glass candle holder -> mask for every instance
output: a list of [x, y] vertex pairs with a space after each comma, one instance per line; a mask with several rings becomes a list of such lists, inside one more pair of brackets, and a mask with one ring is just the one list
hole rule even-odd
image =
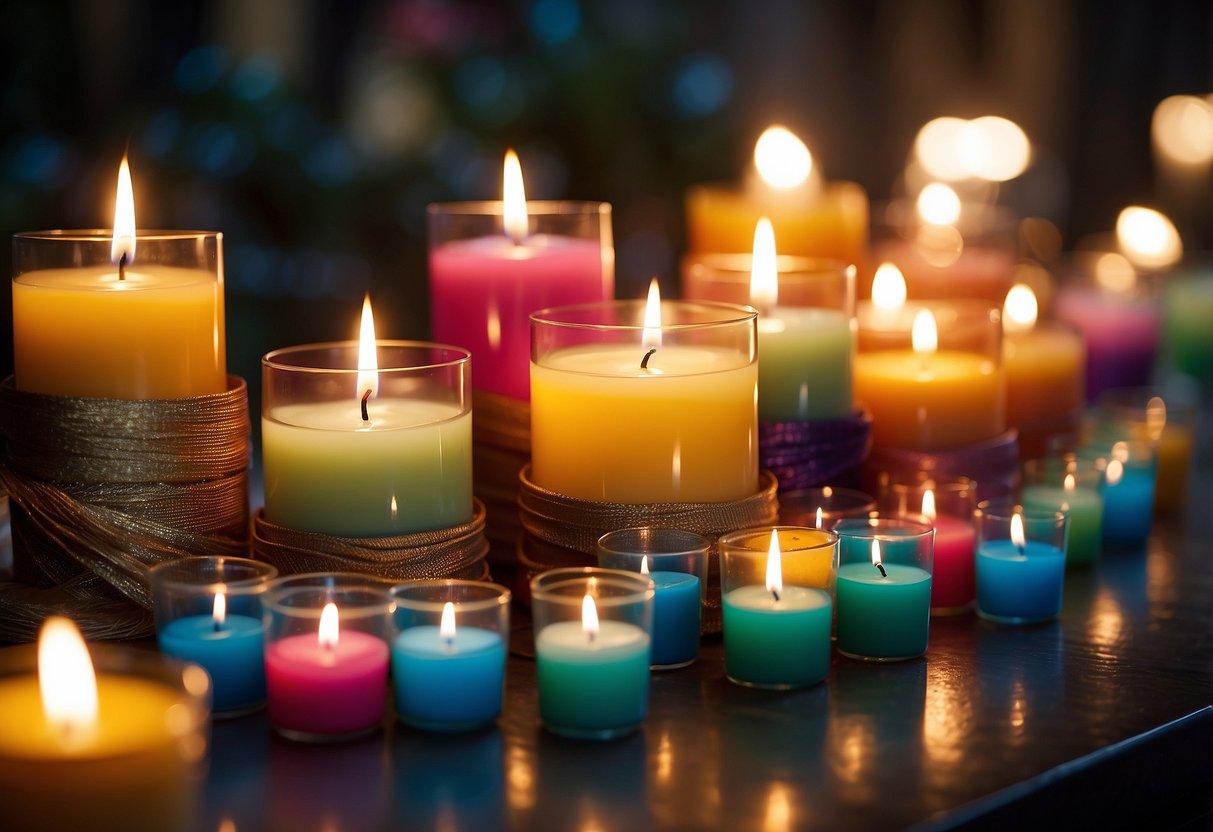
[[141, 231], [124, 252], [128, 261], [120, 268], [113, 255], [113, 229], [27, 232], [14, 236], [13, 309], [14, 382], [19, 390], [55, 396], [85, 396], [127, 400], [183, 398], [221, 393], [227, 389], [225, 344], [222, 233], [205, 231]]
[[1028, 511], [1016, 504], [982, 502], [975, 513], [978, 538], [976, 565], [978, 614], [989, 620], [1011, 624], [1024, 624], [1050, 620], [1060, 615], [1065, 567], [1065, 552], [1069, 518], [1065, 513], [1053, 511]]
[[[453, 527], [469, 521], [472, 514], [470, 355], [464, 350], [424, 342], [377, 341], [378, 373], [359, 371], [357, 342], [323, 343], [280, 349], [262, 358], [262, 435], [266, 520], [292, 529], [350, 537], [378, 537]], [[372, 384], [378, 390], [364, 399]]]
[[310, 574], [277, 579], [270, 587], [263, 600], [267, 625], [265, 658], [268, 714], [273, 727], [286, 738], [308, 741], [334, 741], [354, 738], [374, 731], [381, 724], [384, 713], [388, 673], [391, 600], [387, 583], [354, 573]]
[[831, 597], [837, 565], [838, 537], [833, 532], [801, 527], [780, 526], [763, 529], [750, 529], [729, 533], [720, 539], [722, 610], [727, 677], [733, 682], [750, 687], [785, 689], [809, 686], [821, 682], [829, 672], [833, 602]]
[[881, 511], [889, 515], [919, 520], [934, 528], [931, 605], [932, 615], [964, 613], [972, 607], [975, 597], [975, 533], [972, 517], [978, 502], [976, 484], [970, 478], [921, 473], [905, 478], [889, 476], [882, 478]]
[[891, 312], [861, 304], [859, 312], [859, 348], [854, 367], [855, 398], [873, 415], [873, 444], [883, 447], [935, 450], [957, 448], [989, 441], [1006, 430], [1005, 386], [1002, 368], [1001, 312], [979, 301], [955, 302], [905, 306]]
[[1028, 328], [1004, 321], [1005, 335], [1003, 356], [1007, 387], [1007, 425], [1018, 430], [1021, 456], [1036, 457], [1045, 453], [1046, 441], [1050, 435], [1075, 430], [1080, 426], [1085, 405], [1084, 382], [1086, 351], [1082, 336], [1071, 327], [1057, 322], [1037, 321]]
[[1165, 321], [1163, 336], [1170, 365], [1180, 372], [1207, 388], [1213, 378], [1213, 331], [1207, 323], [1213, 319], [1213, 269], [1207, 260], [1202, 267], [1184, 268], [1182, 273], [1168, 276], [1163, 288], [1163, 305]]
[[463, 347], [476, 356], [477, 372], [473, 384], [479, 390], [523, 400], [529, 399], [530, 313], [542, 308], [610, 300], [614, 293], [614, 256], [610, 204], [598, 202], [556, 201], [530, 201], [526, 202], [527, 235], [516, 241], [505, 233], [502, 201], [438, 203], [428, 206], [429, 265], [431, 332], [435, 340]]
[[550, 732], [579, 739], [610, 739], [635, 731], [647, 716], [653, 596], [653, 581], [641, 574], [595, 567], [553, 569], [536, 576], [530, 583], [541, 720]]
[[644, 527], [620, 529], [603, 535], [597, 542], [598, 566], [606, 568], [646, 574], [654, 583], [651, 661], [653, 669], [671, 669], [689, 665], [697, 658], [699, 649], [702, 605], [707, 596], [708, 553], [712, 542], [701, 534], [677, 529]]
[[[169, 660], [149, 651], [108, 644], [85, 645], [80, 638], [78, 657], [62, 649], [40, 660], [36, 644], [0, 650], [0, 770], [0, 800], [4, 808], [4, 826], [10, 829], [85, 829], [180, 830], [196, 828], [196, 810], [208, 744], [210, 681], [199, 666]], [[95, 678], [98, 708], [92, 725], [81, 724], [79, 717], [55, 718], [40, 693], [39, 674], [50, 663], [64, 680], [58, 687], [61, 695], [86, 684], [81, 679]], [[70, 660], [87, 656], [86, 665]]]
[[1069, 520], [1065, 551], [1066, 567], [1088, 566], [1094, 563], [1100, 553], [1104, 510], [1103, 495], [1106, 465], [1106, 460], [1081, 459], [1072, 454], [1031, 460], [1024, 462], [1020, 500], [1025, 510], [1044, 513], [1060, 512], [1068, 514]]
[[931, 599], [934, 529], [924, 523], [904, 518], [875, 515], [867, 518], [852, 518], [839, 521], [833, 526], [839, 537], [840, 559], [837, 581], [838, 630], [837, 645], [840, 652], [852, 658], [874, 661], [896, 661], [923, 656], [927, 647]]
[[759, 420], [767, 421], [836, 420], [853, 414], [851, 367], [854, 349], [852, 322], [854, 314], [854, 267], [840, 262], [784, 255], [775, 259], [776, 286], [751, 290], [753, 256], [743, 254], [692, 254], [683, 259], [682, 296], [687, 299], [752, 305], [760, 310], [758, 328], [763, 360], [759, 363]]
[[269, 564], [244, 558], [213, 556], [186, 558], [157, 564], [149, 572], [158, 642], [161, 652], [174, 658], [198, 664], [210, 674], [213, 691], [212, 710], [216, 717], [237, 716], [260, 708], [265, 703], [264, 638], [262, 599], [270, 581], [277, 576], [278, 570]]
[[429, 580], [397, 584], [390, 592], [396, 608], [393, 617], [396, 633], [392, 643], [392, 668], [397, 716], [410, 725], [433, 731], [466, 731], [492, 724], [501, 712], [506, 659], [508, 650], [510, 590], [493, 583], [460, 580]]
[[532, 314], [532, 477], [536, 485], [572, 498], [633, 504], [732, 501], [754, 494], [758, 484], [756, 312], [750, 308], [724, 304], [661, 302], [659, 326], [645, 326], [645, 302], [619, 302], [547, 309]]
[[864, 517], [877, 510], [876, 500], [867, 494], [854, 489], [825, 486], [783, 492], [778, 495], [780, 522], [786, 525], [829, 529], [835, 521], [848, 517]]
[[1133, 426], [1129, 432], [1134, 436], [1156, 446], [1157, 464], [1154, 504], [1156, 511], [1166, 512], [1175, 510], [1182, 506], [1186, 497], [1189, 463], [1196, 445], [1196, 416], [1198, 408], [1198, 397], [1195, 391], [1180, 384], [1161, 387], [1117, 388], [1106, 390], [1099, 397], [1095, 409], [1096, 419]]

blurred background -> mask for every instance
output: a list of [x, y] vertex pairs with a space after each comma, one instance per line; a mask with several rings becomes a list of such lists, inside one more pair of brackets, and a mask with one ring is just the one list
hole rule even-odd
[[[998, 184], [997, 200], [1021, 214], [1050, 220], [1065, 247], [1114, 226], [1118, 212], [1129, 203], [1158, 207], [1174, 220], [1188, 252], [1206, 251], [1213, 240], [1213, 199], [1208, 162], [1183, 162], [1181, 176], [1150, 139], [1154, 109], [1168, 95], [1213, 93], [1213, 3], [1158, 0], [1115, 4], [1077, 0], [865, 0], [726, 2], [615, 0], [175, 0], [81, 0], [69, 2], [10, 1], [1, 5], [0, 224], [8, 235], [23, 230], [109, 226], [118, 161], [129, 152], [141, 227], [218, 229], [226, 236], [228, 369], [256, 383], [259, 357], [268, 350], [302, 342], [353, 337], [361, 296], [373, 293], [380, 338], [426, 337], [425, 208], [433, 201], [499, 198], [502, 152], [513, 145], [522, 158], [529, 197], [606, 200], [614, 205], [618, 296], [638, 296], [654, 274], [673, 295], [684, 238], [683, 194], [692, 183], [741, 177], [758, 134], [771, 122], [785, 123], [806, 141], [826, 178], [854, 180], [876, 201], [900, 195], [917, 133], [938, 116], [1004, 116], [1021, 126], [1031, 141], [1031, 162], [1022, 175]], [[1198, 108], [1185, 114], [1189, 131], [1213, 133], [1213, 117]], [[0, 337], [0, 363], [11, 373], [11, 336]]]

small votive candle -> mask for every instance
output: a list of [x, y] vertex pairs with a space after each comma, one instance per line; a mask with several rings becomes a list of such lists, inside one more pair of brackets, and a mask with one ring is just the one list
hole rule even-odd
[[1061, 457], [1028, 460], [1023, 467], [1023, 483], [1019, 499], [1026, 510], [1036, 512], [1062, 512], [1069, 515], [1069, 524], [1065, 553], [1067, 567], [1088, 566], [1095, 562], [1100, 552], [1104, 507], [1102, 494], [1106, 464], [1101, 460], [1080, 460], [1072, 454]]
[[730, 533], [720, 538], [723, 625], [727, 676], [732, 682], [749, 687], [788, 689], [819, 684], [829, 672], [832, 606], [831, 592], [837, 564], [838, 538], [833, 532], [816, 529], [783, 526], [766, 529], [751, 529]]
[[509, 626], [510, 590], [492, 583], [461, 580], [433, 580], [399, 584], [390, 590], [395, 606], [393, 617], [397, 633], [392, 642], [392, 670], [397, 716], [407, 724], [433, 731], [463, 731], [490, 725], [501, 712]]
[[538, 680], [540, 717], [548, 731], [577, 739], [611, 739], [637, 730], [647, 715], [651, 641], [652, 603], [655, 592], [652, 579], [635, 573], [594, 567], [552, 569], [535, 577], [530, 585]]
[[839, 536], [840, 556], [836, 592], [838, 608], [838, 650], [851, 658], [875, 661], [894, 661], [918, 657], [925, 653], [928, 640], [932, 582], [934, 529], [930, 526], [910, 519], [876, 515], [865, 519], [856, 518], [839, 521], [834, 528]]
[[804, 526], [816, 528], [830, 528], [835, 521], [851, 517], [865, 517], [877, 510], [877, 504], [874, 498], [867, 494], [854, 489], [824, 486], [780, 492], [778, 496], [780, 520], [782, 524], [793, 526]]
[[161, 653], [202, 666], [211, 677], [213, 692], [212, 711], [216, 717], [235, 716], [250, 712], [264, 705], [266, 693], [264, 663], [264, 629], [261, 600], [268, 584], [279, 572], [272, 565], [244, 558], [215, 556], [186, 558], [158, 564], [149, 571], [158, 641]]
[[978, 614], [989, 620], [1011, 624], [1023, 624], [1049, 620], [1058, 616], [1061, 610], [1065, 563], [1065, 550], [1069, 519], [1065, 513], [1049, 511], [1027, 511], [1020, 505], [982, 502], [975, 513], [978, 541], [976, 565]]
[[390, 600], [388, 584], [354, 573], [319, 574], [315, 573], [282, 578], [272, 584], [264, 599], [267, 640], [265, 655], [268, 714], [272, 725], [281, 735], [298, 740], [343, 740], [369, 733], [379, 726], [384, 716], [389, 659], [388, 637]]
[[701, 608], [706, 595], [709, 540], [704, 536], [684, 530], [646, 527], [616, 530], [601, 536], [597, 545], [599, 567], [647, 574], [654, 584], [652, 636], [652, 668], [668, 669], [686, 666], [695, 661], [699, 652]]
[[975, 483], [966, 477], [940, 478], [921, 473], [904, 481], [892, 477], [882, 478], [882, 508], [890, 514], [921, 520], [934, 528], [931, 604], [933, 614], [951, 614], [967, 612], [975, 600], [975, 533], [972, 516], [977, 504]]

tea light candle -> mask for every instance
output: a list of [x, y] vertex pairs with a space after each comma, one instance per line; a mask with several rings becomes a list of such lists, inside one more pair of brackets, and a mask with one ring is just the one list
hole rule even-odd
[[928, 488], [924, 491], [922, 499], [922, 513], [934, 530], [931, 605], [933, 610], [963, 610], [970, 608], [975, 596], [975, 532], [971, 519], [967, 517], [963, 518], [937, 512], [934, 490]]
[[[1066, 566], [1081, 566], [1093, 564], [1100, 551], [1103, 510], [1103, 500], [1097, 481], [1088, 482], [1080, 487], [1074, 471], [1059, 472], [1061, 485], [1056, 484], [1057, 480], [1046, 478], [1049, 467], [1047, 460], [1038, 460], [1043, 469], [1038, 480], [1026, 483], [1022, 489], [1021, 500], [1025, 510], [1043, 512], [1064, 512], [1070, 517], [1065, 554]], [[1097, 473], [1092, 469], [1087, 476], [1093, 480]]]
[[[1061, 513], [1037, 515], [1030, 523], [1052, 539], [1027, 539], [1024, 514], [1016, 509], [1007, 518], [989, 509], [979, 510], [978, 525], [981, 535], [978, 546], [976, 564], [978, 612], [983, 617], [1004, 623], [1029, 623], [1051, 619], [1060, 614], [1065, 566], [1064, 540], [1068, 519]], [[999, 536], [999, 532], [1005, 525], [1010, 530]]]

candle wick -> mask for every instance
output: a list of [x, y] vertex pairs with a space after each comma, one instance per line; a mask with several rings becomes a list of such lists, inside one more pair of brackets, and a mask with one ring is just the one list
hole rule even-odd
[[773, 589], [771, 591], [775, 601], [778, 602], [780, 601], [780, 595], [778, 591]]
[[217, 633], [221, 631], [222, 627], [221, 622], [216, 618], [213, 622], [213, 631]]
[[118, 265], [118, 277], [120, 281], [125, 280], [125, 270], [128, 260], [128, 253], [123, 253], [120, 258]]
[[887, 577], [887, 573], [884, 567], [882, 562], [877, 562], [875, 565], [879, 571], [882, 577]]
[[657, 350], [656, 348], [652, 348], [645, 354], [642, 360], [640, 365], [641, 369], [648, 369], [648, 362], [651, 357]]
[[372, 389], [367, 389], [361, 398], [361, 417], [364, 422], [369, 422], [368, 401], [372, 393]]

